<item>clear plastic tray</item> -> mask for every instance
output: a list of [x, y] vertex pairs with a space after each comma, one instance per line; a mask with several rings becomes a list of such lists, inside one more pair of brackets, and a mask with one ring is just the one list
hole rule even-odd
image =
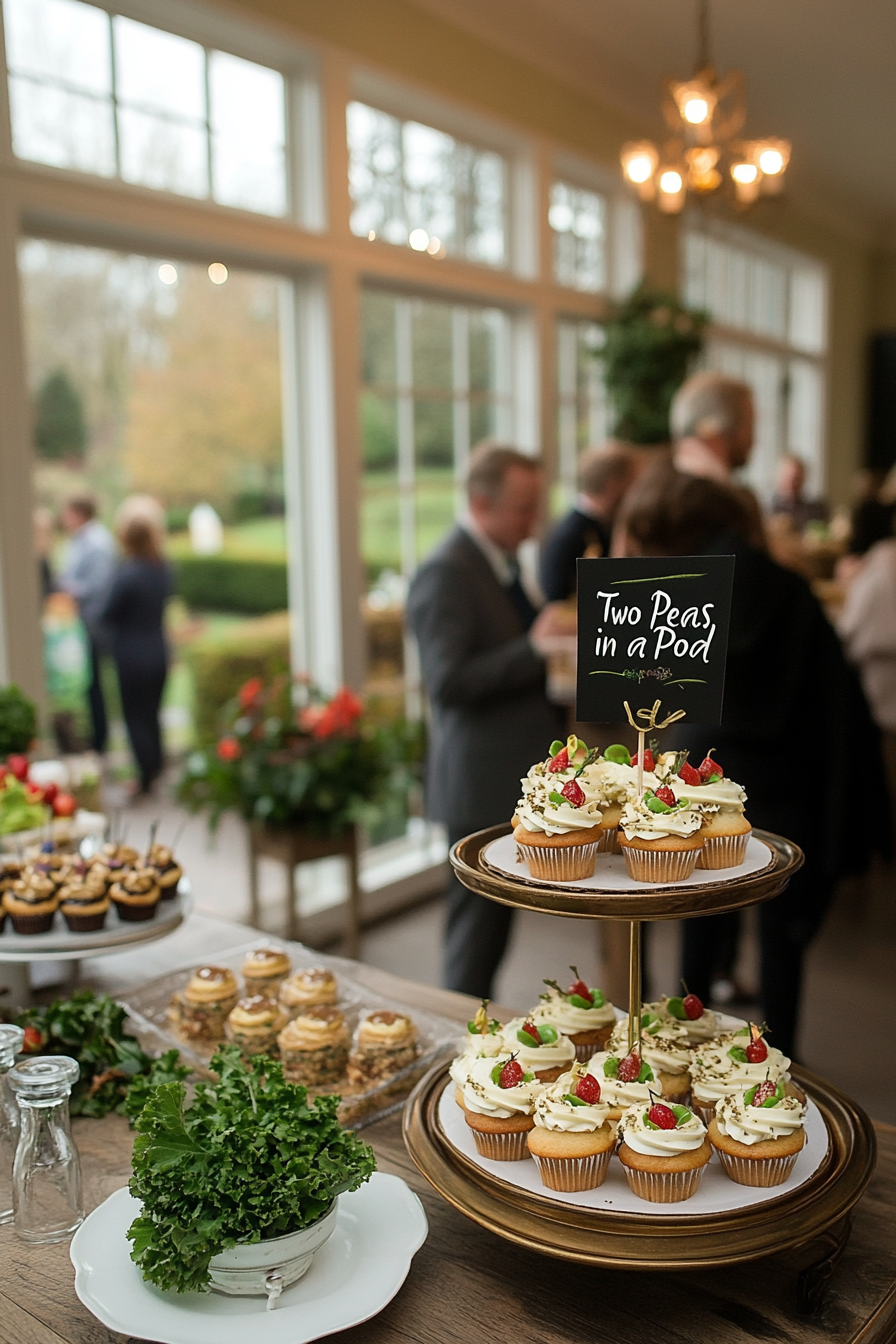
[[[304, 967], [326, 966], [337, 976], [338, 1004], [352, 1033], [362, 1013], [372, 1009], [388, 1009], [407, 1013], [418, 1028], [421, 1050], [418, 1057], [398, 1073], [366, 1090], [354, 1089], [346, 1082], [310, 1091], [335, 1092], [343, 1096], [338, 1116], [343, 1123], [358, 1129], [401, 1107], [418, 1079], [440, 1058], [457, 1052], [463, 1029], [460, 1024], [374, 992], [352, 978], [355, 962], [321, 953], [300, 944], [260, 938], [213, 955], [209, 961], [233, 970], [238, 978], [241, 966], [252, 949], [273, 945], [282, 946], [291, 958], [293, 972]], [[185, 1039], [167, 1014], [174, 994], [182, 990], [198, 963], [193, 962], [117, 997], [128, 1013], [145, 1049], [160, 1052], [177, 1047], [183, 1060], [201, 1074], [208, 1074], [209, 1060], [217, 1047], [216, 1043]]]

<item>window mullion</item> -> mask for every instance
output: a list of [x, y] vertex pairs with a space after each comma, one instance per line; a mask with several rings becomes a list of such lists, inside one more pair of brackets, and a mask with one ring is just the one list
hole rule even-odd
[[109, 14], [108, 21], [110, 56], [111, 98], [112, 106], [113, 131], [115, 166], [115, 176], [120, 179], [122, 174], [121, 159], [117, 73], [117, 66], [114, 33], [114, 18]]
[[452, 372], [453, 394], [453, 438], [456, 512], [460, 514], [465, 506], [464, 483], [467, 471], [470, 449], [470, 345], [469, 334], [470, 314], [468, 309], [456, 305], [452, 311]]
[[210, 67], [210, 54], [208, 48], [203, 48], [203, 61], [206, 146], [207, 182], [207, 198], [213, 201], [214, 195], [212, 121], [211, 116]]
[[396, 299], [395, 331], [396, 349], [397, 416], [400, 553], [403, 575], [409, 579], [417, 566], [414, 485], [415, 482], [412, 323], [412, 300]]

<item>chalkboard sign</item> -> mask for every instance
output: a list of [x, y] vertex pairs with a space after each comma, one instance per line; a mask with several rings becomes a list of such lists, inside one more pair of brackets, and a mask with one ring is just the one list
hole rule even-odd
[[688, 724], [711, 726], [719, 723], [722, 709], [734, 559], [733, 555], [667, 558], [579, 559], [577, 563], [578, 608], [577, 719], [581, 722], [621, 722], [627, 718], [623, 702], [628, 701], [633, 714], [662, 700], [661, 716], [684, 709]]

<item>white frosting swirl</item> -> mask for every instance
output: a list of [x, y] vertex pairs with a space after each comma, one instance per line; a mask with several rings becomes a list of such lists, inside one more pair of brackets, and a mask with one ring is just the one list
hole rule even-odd
[[[525, 1070], [545, 1070], [573, 1064], [576, 1056], [575, 1047], [565, 1034], [559, 1033], [556, 1042], [536, 1046], [533, 1041], [528, 1045], [519, 1040], [517, 1035], [524, 1023], [531, 1020], [524, 1017], [518, 1017], [508, 1022], [504, 1028], [504, 1048], [517, 1056]], [[528, 1033], [522, 1032], [523, 1037], [527, 1037]]]
[[594, 1053], [587, 1066], [587, 1072], [595, 1076], [600, 1084], [602, 1101], [614, 1109], [625, 1108], [643, 1102], [650, 1102], [651, 1092], [658, 1093], [659, 1085], [655, 1078], [646, 1082], [624, 1082], [615, 1077], [605, 1075], [604, 1068], [606, 1061], [612, 1057], [620, 1058], [619, 1052], [604, 1051]]
[[468, 1076], [471, 1066], [477, 1060], [483, 1058], [493, 1059], [505, 1049], [502, 1032], [500, 1030], [493, 1033], [489, 1032], [482, 1034], [478, 1032], [472, 1033], [467, 1032], [462, 1051], [454, 1060], [449, 1069], [450, 1078], [459, 1086], [463, 1086]]
[[545, 761], [534, 765], [522, 781], [522, 796], [516, 807], [516, 815], [526, 829], [552, 835], [563, 834], [580, 829], [591, 829], [599, 824], [601, 817], [596, 791], [584, 778], [584, 772], [577, 781], [586, 799], [581, 807], [575, 807], [564, 798], [562, 804], [551, 801], [550, 793], [561, 794], [564, 785], [576, 776], [573, 768], [555, 773], [548, 773]]
[[511, 1056], [507, 1054], [495, 1060], [483, 1057], [473, 1063], [462, 1086], [463, 1105], [467, 1110], [500, 1118], [507, 1118], [517, 1115], [531, 1115], [543, 1085], [535, 1079], [508, 1089], [493, 1081], [491, 1076], [494, 1069], [507, 1063]]
[[787, 1136], [804, 1127], [807, 1109], [797, 1098], [785, 1096], [771, 1107], [749, 1105], [742, 1093], [727, 1095], [716, 1103], [716, 1120], [721, 1133], [740, 1143], [750, 1145]]
[[[659, 1027], [641, 1029], [641, 1057], [653, 1070], [655, 1074], [661, 1071], [672, 1075], [686, 1073], [690, 1068], [691, 1056], [687, 1032], [681, 1024], [673, 1021], [660, 1019]], [[620, 1056], [628, 1052], [628, 1019], [623, 1017], [617, 1024], [608, 1040], [607, 1047], [610, 1052]]]
[[696, 785], [688, 785], [677, 776], [673, 776], [668, 782], [677, 800], [684, 799], [697, 809], [709, 808], [716, 810], [743, 812], [747, 796], [743, 788], [733, 780], [725, 778], [710, 784]]
[[645, 800], [626, 802], [620, 821], [620, 828], [627, 839], [637, 839], [652, 840], [672, 836], [680, 838], [689, 837], [699, 830], [702, 824], [702, 815], [689, 807], [666, 813], [655, 813], [648, 808]]
[[707, 1129], [696, 1114], [691, 1113], [689, 1119], [668, 1130], [652, 1128], [647, 1119], [649, 1107], [640, 1104], [628, 1108], [619, 1121], [617, 1134], [634, 1151], [644, 1156], [670, 1157], [692, 1152], [700, 1148], [705, 1140]]
[[592, 1132], [602, 1127], [608, 1118], [609, 1108], [605, 1101], [592, 1104], [581, 1103], [575, 1104], [568, 1099], [569, 1094], [574, 1092], [575, 1085], [578, 1080], [572, 1073], [566, 1073], [555, 1083], [547, 1086], [536, 1100], [533, 1116], [535, 1125], [548, 1130], [560, 1132]]
[[757, 1063], [732, 1059], [727, 1052], [734, 1046], [745, 1047], [750, 1041], [749, 1033], [731, 1032], [706, 1047], [697, 1047], [691, 1053], [692, 1094], [695, 1100], [707, 1106], [732, 1093], [743, 1092], [768, 1078], [774, 1082], [790, 1076], [788, 1071], [791, 1061], [773, 1046], [767, 1045], [767, 1058]]
[[676, 1023], [684, 1028], [691, 1046], [696, 1046], [713, 1040], [719, 1035], [720, 1020], [718, 1014], [705, 1007], [700, 1017], [695, 1019], [679, 1019], [669, 1012], [668, 1005], [671, 996], [664, 996], [659, 1001], [648, 1004], [647, 1008], [664, 1019]]
[[[589, 786], [593, 788], [598, 799], [603, 804], [622, 804], [637, 799], [637, 767], [600, 759], [585, 767], [580, 778], [587, 778]], [[659, 782], [654, 774], [645, 771], [643, 777], [643, 788], [655, 789]]]
[[600, 1007], [582, 1008], [569, 1003], [567, 997], [552, 989], [542, 996], [538, 1004], [531, 1012], [529, 1020], [539, 1023], [543, 1022], [552, 1025], [562, 1032], [570, 1034], [598, 1029], [615, 1021], [615, 1008], [607, 999]]

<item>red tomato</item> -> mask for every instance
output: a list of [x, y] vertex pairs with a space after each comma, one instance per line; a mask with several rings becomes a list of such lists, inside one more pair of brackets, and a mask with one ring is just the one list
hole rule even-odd
[[7, 764], [10, 772], [14, 775], [16, 779], [23, 782], [27, 779], [29, 770], [29, 762], [27, 756], [14, 754], [7, 757]]
[[53, 811], [55, 816], [60, 817], [70, 817], [77, 811], [77, 801], [71, 794], [63, 793], [58, 793], [53, 802]]
[[59, 787], [52, 782], [43, 787], [43, 800], [45, 804], [52, 805], [59, 792]]

